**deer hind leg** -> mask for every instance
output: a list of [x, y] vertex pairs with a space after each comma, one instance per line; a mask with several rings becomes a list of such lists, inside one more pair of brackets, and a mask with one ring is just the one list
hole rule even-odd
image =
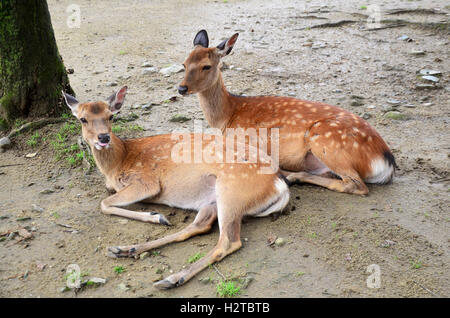
[[307, 172], [301, 172], [287, 173], [283, 170], [283, 174], [285, 174], [288, 181], [292, 183], [308, 183], [324, 187], [334, 191], [353, 194], [364, 195], [368, 194], [368, 188], [359, 176], [347, 177], [349, 176], [339, 176], [342, 178], [341, 180], [312, 174]]
[[217, 218], [217, 207], [215, 203], [206, 206], [200, 209], [193, 223], [182, 230], [178, 232], [159, 239], [141, 244], [126, 246], [108, 247], [108, 256], [116, 258], [119, 257], [135, 257], [144, 252], [153, 249], [166, 245], [173, 242], [180, 242], [199, 234], [209, 232], [213, 224]]
[[155, 212], [137, 212], [121, 208], [120, 207], [129, 205], [138, 202], [156, 195], [159, 191], [159, 189], [149, 189], [143, 192], [142, 185], [139, 186], [129, 185], [115, 194], [108, 197], [101, 202], [101, 209], [104, 214], [120, 216], [144, 222], [161, 224], [166, 225], [170, 225], [169, 221], [162, 214]]
[[162, 280], [155, 283], [154, 286], [160, 289], [167, 289], [179, 286], [185, 283], [197, 274], [210, 265], [221, 260], [226, 256], [238, 250], [242, 245], [240, 238], [241, 218], [237, 217], [233, 220], [223, 220], [219, 217], [220, 236], [217, 245], [206, 255], [187, 268], [177, 273], [173, 274]]

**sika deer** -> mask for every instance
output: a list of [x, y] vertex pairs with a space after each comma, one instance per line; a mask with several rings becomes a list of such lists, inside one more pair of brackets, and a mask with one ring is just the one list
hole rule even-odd
[[[134, 257], [147, 250], [158, 248], [169, 243], [183, 241], [193, 236], [209, 231], [217, 218], [219, 224], [220, 234], [218, 243], [208, 254], [187, 268], [160, 281], [154, 285], [159, 288], [169, 288], [181, 285], [209, 265], [220, 260], [241, 247], [240, 233], [241, 221], [244, 216], [264, 216], [283, 209], [289, 201], [289, 192], [286, 184], [277, 173], [258, 173], [265, 164], [259, 161], [253, 164], [245, 163], [205, 163], [179, 162], [173, 160], [175, 146], [181, 145], [170, 135], [162, 135], [133, 139], [123, 140], [114, 135], [111, 130], [113, 114], [119, 111], [124, 101], [127, 87], [123, 87], [106, 101], [80, 103], [73, 97], [64, 93], [65, 100], [75, 116], [81, 121], [83, 137], [89, 144], [98, 167], [105, 176], [107, 187], [114, 189], [116, 193], [101, 201], [101, 211], [106, 214], [117, 215], [146, 222], [169, 224], [163, 215], [153, 212], [135, 212], [121, 208], [140, 201], [163, 204], [184, 209], [193, 209], [199, 211], [193, 223], [182, 230], [163, 238], [137, 245], [109, 247], [109, 255], [113, 257]], [[217, 153], [220, 148], [213, 148], [207, 143], [199, 150], [203, 153]], [[197, 135], [187, 134], [188, 138], [185, 145], [194, 146]], [[191, 158], [190, 147], [176, 147], [184, 154]], [[213, 136], [222, 140], [224, 136]]]
[[279, 128], [280, 139], [279, 158], [280, 166], [290, 182], [304, 182], [322, 186], [335, 191], [364, 195], [368, 193], [366, 183], [386, 184], [392, 180], [395, 167], [395, 160], [389, 148], [379, 134], [363, 119], [341, 108], [323, 103], [303, 100], [288, 97], [270, 96], [245, 97], [234, 95], [228, 92], [224, 85], [219, 65], [222, 58], [230, 53], [238, 37], [238, 32], [217, 46], [209, 48], [209, 39], [206, 31], [202, 30], [194, 37], [194, 48], [184, 63], [185, 76], [178, 89], [181, 95], [198, 93], [200, 105], [207, 120], [211, 127], [219, 128], [225, 133], [226, 128], [242, 127], [247, 128], [252, 127]]

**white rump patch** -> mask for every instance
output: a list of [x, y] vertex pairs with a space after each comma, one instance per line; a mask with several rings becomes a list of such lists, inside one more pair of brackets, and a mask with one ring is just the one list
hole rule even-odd
[[290, 196], [289, 189], [287, 185], [282, 179], [278, 178], [275, 182], [275, 186], [277, 190], [278, 194], [273, 202], [276, 202], [271, 204], [270, 204], [268, 208], [255, 215], [255, 216], [259, 217], [263, 217], [275, 212], [283, 210], [288, 203], [289, 201]]
[[365, 182], [368, 183], [380, 184], [384, 184], [389, 183], [392, 179], [394, 171], [394, 166], [390, 165], [388, 161], [383, 158], [380, 158], [372, 160], [371, 165], [372, 176], [370, 178], [366, 178]]

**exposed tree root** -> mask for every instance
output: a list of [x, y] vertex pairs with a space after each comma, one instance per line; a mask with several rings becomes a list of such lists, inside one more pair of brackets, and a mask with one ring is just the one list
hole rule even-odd
[[8, 138], [12, 139], [10, 138], [17, 136], [17, 135], [26, 131], [35, 130], [43, 127], [49, 124], [59, 123], [67, 120], [63, 118], [44, 118], [46, 119], [41, 119], [36, 121], [27, 123], [16, 129], [14, 129], [8, 134]]

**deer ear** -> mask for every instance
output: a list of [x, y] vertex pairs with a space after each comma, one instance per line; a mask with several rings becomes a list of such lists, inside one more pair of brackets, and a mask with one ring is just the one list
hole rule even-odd
[[226, 56], [227, 55], [232, 51], [233, 47], [236, 42], [239, 35], [239, 33], [235, 33], [233, 36], [228, 39], [227, 39], [222, 42], [216, 47], [217, 49], [217, 53], [222, 57]]
[[62, 91], [63, 95], [65, 101], [67, 106], [70, 108], [74, 116], [77, 116], [77, 113], [79, 104], [78, 100], [74, 97]]
[[127, 86], [124, 86], [118, 91], [110, 96], [107, 100], [109, 104], [110, 111], [114, 113], [118, 112], [122, 106], [127, 92]]
[[195, 46], [199, 45], [203, 47], [208, 48], [209, 44], [209, 40], [208, 35], [206, 30], [200, 30], [196, 35], [193, 42], [194, 46]]

